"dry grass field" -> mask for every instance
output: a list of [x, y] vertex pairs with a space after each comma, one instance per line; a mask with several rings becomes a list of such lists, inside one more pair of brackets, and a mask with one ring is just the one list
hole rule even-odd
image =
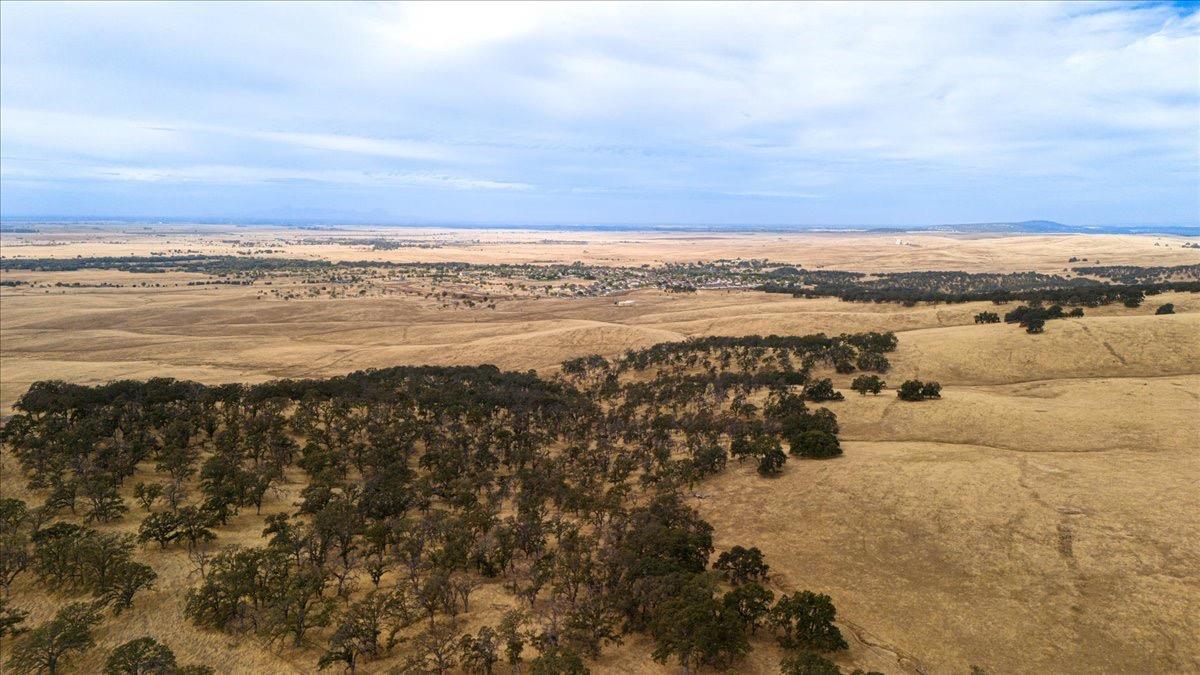
[[[852, 394], [848, 376], [829, 374], [848, 399], [828, 404], [841, 421], [844, 456], [824, 462], [790, 462], [779, 479], [761, 480], [749, 464], [732, 468], [696, 489], [695, 505], [715, 527], [718, 550], [735, 544], [760, 546], [783, 588], [830, 593], [852, 648], [837, 663], [887, 672], [964, 673], [975, 663], [994, 673], [1200, 673], [1200, 295], [1161, 294], [1135, 310], [1113, 305], [1050, 323], [1040, 336], [1006, 324], [974, 326], [971, 316], [991, 304], [930, 305], [862, 304], [735, 291], [704, 291], [686, 296], [643, 290], [623, 297], [636, 303], [617, 307], [611, 298], [501, 300], [494, 309], [444, 308], [424, 297], [313, 298], [285, 302], [259, 299], [251, 286], [169, 286], [108, 288], [0, 288], [0, 409], [6, 410], [36, 380], [59, 378], [84, 383], [162, 375], [211, 383], [329, 375], [398, 364], [478, 364], [548, 372], [565, 359], [593, 353], [609, 354], [691, 336], [895, 330], [899, 338], [889, 384], [915, 376], [943, 383], [943, 400], [903, 404], [889, 390], [877, 397]], [[145, 254], [170, 250], [227, 253], [247, 246], [220, 242], [233, 239], [285, 251], [274, 255], [352, 260], [587, 261], [618, 265], [749, 256], [846, 270], [1062, 271], [1070, 255], [1110, 264], [1170, 265], [1200, 262], [1200, 250], [1180, 248], [1181, 238], [1128, 236], [1008, 236], [884, 235], [712, 235], [472, 232], [385, 233], [442, 242], [442, 247], [372, 251], [359, 244], [285, 243], [277, 230], [161, 235], [74, 232], [4, 236], [5, 257]], [[251, 638], [199, 631], [183, 620], [181, 609], [190, 567], [183, 552], [147, 550], [139, 555], [160, 573], [159, 586], [101, 629], [98, 647], [78, 663], [83, 672], [96, 672], [107, 648], [149, 633], [173, 647], [182, 664], [201, 660], [225, 672], [310, 672], [315, 650], [270, 651]], [[203, 275], [83, 271], [56, 273], [8, 272], [4, 279], [99, 283], [105, 281], [187, 282]], [[631, 639], [592, 665], [600, 672], [673, 672], [648, 660], [649, 643]], [[220, 533], [223, 543], [257, 540], [262, 518], [244, 513]], [[40, 620], [53, 612], [25, 579], [13, 588], [16, 601]], [[741, 671], [775, 672], [780, 652], [762, 640]], [[7, 457], [0, 466], [4, 497], [26, 494]], [[483, 596], [473, 621], [492, 620], [503, 604]], [[283, 495], [263, 513], [286, 510], [295, 496]], [[1174, 302], [1177, 315], [1154, 316], [1161, 303]], [[333, 235], [291, 232], [291, 240]]]
[[[1062, 271], [1069, 257], [1087, 258], [1086, 264], [1176, 265], [1200, 262], [1200, 250], [1182, 248], [1188, 238], [1173, 236], [1051, 234], [1047, 235], [1018, 235], [910, 233], [797, 232], [775, 233], [704, 233], [575, 231], [569, 232], [451, 229], [367, 229], [303, 230], [257, 227], [195, 226], [156, 226], [137, 229], [87, 228], [4, 234], [5, 256], [24, 258], [169, 254], [232, 255], [240, 251], [268, 257], [319, 258], [337, 261], [373, 260], [403, 262], [456, 261], [478, 263], [569, 263], [575, 261], [616, 265], [634, 265], [732, 258], [762, 258], [804, 265], [809, 268], [872, 271], [956, 270], [971, 271]], [[376, 251], [372, 242], [389, 241], [402, 247]]]

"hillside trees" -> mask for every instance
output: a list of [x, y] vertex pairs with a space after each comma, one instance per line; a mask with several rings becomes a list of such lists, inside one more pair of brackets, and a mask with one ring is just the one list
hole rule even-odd
[[876, 395], [880, 393], [886, 386], [886, 382], [876, 375], [862, 375], [855, 378], [851, 385], [851, 389], [858, 392], [862, 395], [869, 393]]
[[28, 632], [14, 645], [7, 666], [16, 674], [36, 673], [56, 674], [76, 653], [90, 649], [95, 643], [93, 632], [100, 619], [100, 612], [91, 603], [71, 603], [58, 611], [54, 617]]
[[482, 675], [490, 675], [500, 659], [500, 643], [495, 630], [489, 626], [483, 626], [475, 635], [467, 634], [461, 636], [458, 647], [460, 654], [460, 665], [466, 672]]
[[779, 633], [778, 640], [782, 646], [792, 649], [801, 649], [827, 652], [849, 648], [840, 631], [833, 623], [836, 618], [836, 611], [828, 595], [818, 594], [807, 591], [801, 591], [780, 598], [771, 611], [770, 621]]
[[402, 589], [391, 592], [371, 591], [362, 599], [351, 604], [342, 615], [330, 639], [328, 648], [318, 661], [318, 667], [322, 670], [336, 663], [340, 663], [353, 674], [361, 661], [376, 659], [391, 651], [399, 641], [398, 635], [399, 631], [413, 624], [417, 617], [415, 603]]
[[810, 383], [804, 387], [804, 397], [808, 400], [816, 402], [844, 400], [844, 396], [835, 390], [830, 379], [826, 378]]
[[[88, 387], [40, 382], [25, 395], [2, 433], [35, 492], [49, 497], [43, 508], [0, 499], [0, 542], [16, 574], [25, 568], [45, 586], [89, 595], [115, 612], [126, 610], [155, 579], [153, 570], [133, 560], [135, 542], [167, 551], [185, 546], [199, 573], [185, 598], [184, 617], [200, 628], [256, 635], [270, 643], [321, 644], [318, 666], [354, 670], [398, 651], [418, 669], [487, 672], [501, 659], [517, 664], [532, 646], [531, 670], [573, 669], [631, 631], [655, 634], [667, 658], [691, 664], [733, 664], [744, 652], [750, 634], [766, 625], [775, 594], [766, 585], [767, 565], [758, 549], [730, 549], [709, 572], [713, 529], [685, 500], [691, 486], [725, 469], [729, 457], [755, 460], [763, 475], [778, 475], [787, 460], [781, 441], [803, 458], [839, 454], [837, 417], [804, 399], [841, 397], [828, 380], [810, 380], [811, 369], [849, 364], [882, 369], [878, 356], [897, 347], [892, 333], [707, 338], [638, 350], [618, 359], [583, 359], [559, 379], [482, 367], [400, 367], [329, 378], [211, 387], [165, 379]], [[75, 503], [82, 521], [135, 471], [159, 474], [132, 491], [145, 514], [135, 536], [103, 532], [78, 522], [52, 522]], [[526, 615], [464, 636], [463, 625], [478, 610], [474, 591], [483, 584], [512, 593]], [[249, 520], [266, 503], [261, 544], [218, 548], [227, 526]], [[297, 500], [282, 502], [272, 486], [297, 479]], [[702, 643], [673, 628], [682, 621], [710, 639]], [[750, 397], [767, 389], [761, 409]]]
[[137, 592], [152, 586], [157, 576], [148, 565], [131, 560], [134, 543], [134, 536], [103, 533], [83, 526], [60, 522], [40, 530], [33, 535], [32, 569], [43, 585], [61, 592], [88, 592], [117, 614], [130, 607]]
[[856, 361], [856, 365], [859, 370], [868, 371], [873, 371], [879, 373], [886, 373], [890, 368], [890, 363], [886, 356], [879, 352], [871, 351], [864, 351], [858, 357]]
[[156, 483], [138, 483], [135, 487], [135, 498], [143, 509], [148, 512], [152, 510], [154, 503], [162, 496], [164, 488], [162, 484]]
[[757, 468], [757, 472], [764, 477], [775, 477], [781, 474], [787, 458], [780, 446], [777, 444], [768, 448], [761, 454]]
[[663, 603], [650, 630], [656, 644], [652, 654], [655, 660], [664, 662], [673, 655], [685, 669], [694, 671], [705, 665], [722, 671], [750, 651], [746, 627], [739, 615], [716, 598], [716, 586], [707, 575], [697, 574], [684, 584], [677, 593]]
[[1049, 307], [1043, 307], [1039, 304], [1032, 304], [1020, 306], [1005, 314], [1004, 319], [1006, 323], [1017, 323], [1023, 327], [1030, 333], [1040, 333], [1044, 331], [1045, 321], [1070, 317], [1080, 317], [1084, 315], [1082, 309], [1077, 307], [1066, 313], [1060, 305], [1053, 305]]
[[329, 581], [329, 574], [319, 563], [319, 552], [306, 546], [297, 559], [280, 544], [270, 544], [265, 547], [244, 549], [230, 548], [218, 554], [213, 560], [201, 585], [187, 592], [184, 614], [196, 624], [218, 629], [242, 628], [252, 629], [272, 641], [288, 637], [298, 646], [310, 628], [326, 625], [330, 621], [331, 602], [323, 593]]
[[7, 594], [0, 594], [0, 641], [9, 636], [16, 636], [25, 633], [28, 629], [24, 624], [26, 619], [28, 618], [29, 612], [10, 606]]
[[628, 624], [635, 627], [647, 627], [658, 605], [679, 590], [684, 579], [704, 571], [712, 551], [712, 527], [673, 493], [655, 497], [647, 506], [632, 511], [621, 528], [615, 531], [610, 561], [618, 576], [610, 582], [617, 609], [623, 613]]
[[113, 649], [106, 660], [104, 668], [104, 675], [173, 675], [178, 670], [174, 653], [170, 648], [149, 637], [142, 637], [124, 643]]
[[753, 634], [763, 625], [769, 614], [775, 594], [758, 582], [750, 582], [736, 586], [722, 597], [722, 603], [726, 609], [735, 613], [741, 620], [744, 626]]
[[101, 591], [99, 599], [117, 615], [132, 606], [134, 597], [138, 592], [152, 587], [157, 578], [157, 573], [148, 565], [138, 562], [128, 561], [117, 566], [113, 574]]
[[[998, 304], [1011, 301], [1046, 302], [1094, 307], [1120, 301], [1124, 303], [1138, 302], [1146, 294], [1169, 291], [1200, 292], [1199, 270], [1195, 264], [1172, 267], [1077, 267], [1073, 270], [1080, 275], [1072, 278], [1035, 272], [997, 273], [971, 273], [955, 271], [929, 271], [875, 274], [817, 270], [799, 270], [784, 283], [771, 279], [756, 288], [767, 293], [786, 293], [798, 297], [834, 296], [851, 302], [894, 302], [912, 306], [919, 302], [949, 302], [993, 301]], [[1099, 281], [1088, 276], [1103, 277]]]
[[30, 540], [31, 516], [25, 502], [14, 498], [0, 498], [0, 593], [5, 594], [15, 579], [27, 569], [33, 560]]
[[780, 664], [781, 675], [843, 675], [837, 665], [819, 654], [808, 651], [799, 651], [785, 657]]
[[983, 311], [974, 315], [974, 322], [977, 324], [987, 324], [1000, 323], [1001, 319], [997, 313], [989, 311]]
[[1140, 288], [1128, 288], [1120, 290], [1119, 296], [1123, 305], [1129, 308], [1138, 308], [1145, 299], [1145, 290]]
[[922, 401], [928, 399], [940, 399], [941, 385], [937, 382], [932, 381], [924, 382], [917, 380], [908, 380], [903, 383], [897, 391], [897, 395], [901, 400], [910, 401]]
[[790, 453], [794, 456], [807, 459], [826, 459], [842, 455], [842, 450], [836, 436], [826, 431], [816, 429], [812, 429], [796, 435], [790, 439]]
[[721, 553], [713, 564], [713, 568], [728, 582], [735, 585], [739, 585], [754, 581], [765, 581], [770, 567], [765, 563], [763, 554], [757, 547], [745, 548], [741, 546], [734, 546], [729, 550]]
[[529, 675], [587, 675], [589, 671], [580, 656], [571, 649], [550, 643], [542, 646], [537, 657], [532, 660], [529, 665]]

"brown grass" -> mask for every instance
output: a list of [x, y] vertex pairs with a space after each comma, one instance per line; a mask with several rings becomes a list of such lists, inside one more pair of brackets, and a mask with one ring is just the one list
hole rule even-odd
[[[891, 392], [829, 404], [842, 421], [845, 456], [826, 462], [790, 462], [779, 480], [761, 480], [750, 466], [735, 467], [700, 488], [696, 504], [716, 528], [719, 547], [742, 544], [762, 547], [782, 587], [831, 593], [853, 648], [838, 663], [891, 672], [963, 673], [973, 663], [996, 673], [1200, 672], [1200, 297], [1175, 293], [1152, 298], [1142, 308], [1100, 307], [1081, 319], [1053, 321], [1036, 337], [1009, 325], [974, 326], [970, 316], [989, 304], [900, 307], [750, 293], [702, 292], [690, 297], [641, 291], [634, 307], [614, 307], [611, 299], [503, 301], [496, 310], [439, 309], [433, 302], [409, 298], [318, 299], [281, 302], [256, 301], [253, 288], [183, 288], [70, 289], [49, 294], [5, 287], [0, 294], [0, 405], [9, 406], [31, 381], [55, 377], [82, 382], [163, 375], [213, 382], [324, 375], [402, 363], [496, 363], [504, 367], [547, 369], [566, 358], [597, 352], [608, 354], [690, 335], [897, 330], [901, 339], [889, 383], [912, 377], [941, 381], [944, 400], [903, 404]], [[856, 269], [1061, 269], [1068, 254], [1101, 258], [1104, 263], [1176, 264], [1200, 259], [1198, 251], [1157, 247], [1149, 237], [909, 237], [918, 247], [896, 247], [889, 239], [808, 235], [779, 244], [765, 236], [687, 241], [661, 236], [588, 235], [588, 255], [625, 260], [753, 256]], [[311, 672], [316, 649], [272, 651], [251, 638], [198, 631], [181, 619], [182, 595], [192, 582], [184, 553], [149, 550], [140, 555], [160, 572], [160, 587], [101, 630], [100, 646], [78, 663], [82, 671], [95, 672], [110, 647], [146, 633], [173, 647], [182, 663], [204, 661], [224, 672]], [[561, 244], [482, 244], [448, 249], [403, 249], [377, 255], [450, 259], [546, 259], [580, 254]], [[674, 672], [648, 661], [649, 644], [635, 637], [593, 664], [601, 672]], [[63, 599], [45, 596], [24, 580], [14, 590], [15, 603], [44, 619]], [[221, 542], [254, 542], [262, 520], [246, 514], [221, 532]], [[741, 671], [773, 672], [781, 654], [762, 640]], [[484, 593], [471, 621], [492, 617], [504, 603]], [[7, 458], [0, 486], [6, 496], [24, 491]], [[68, 254], [72, 246], [19, 248], [21, 255]], [[91, 250], [109, 255], [138, 251], [135, 241]], [[1178, 316], [1152, 316], [1155, 306], [1174, 301]], [[284, 495], [263, 512], [288, 509], [294, 498]], [[365, 257], [362, 251], [333, 246], [338, 257]], [[120, 273], [87, 272], [93, 282]], [[850, 378], [829, 373], [844, 390]]]
[[[819, 268], [883, 271], [937, 270], [1058, 272], [1070, 266], [1068, 257], [1089, 258], [1078, 265], [1103, 264], [1172, 265], [1200, 262], [1200, 250], [1181, 248], [1187, 238], [1175, 236], [1106, 235], [972, 235], [880, 233], [770, 233], [552, 232], [513, 230], [363, 229], [345, 228], [338, 231], [307, 231], [262, 227], [195, 226], [157, 227], [151, 232], [116, 228], [48, 230], [34, 234], [4, 233], [3, 243], [7, 257], [51, 257], [149, 255], [154, 252], [234, 255], [239, 250], [271, 248], [274, 256], [320, 258], [336, 260], [453, 261], [488, 263], [581, 261], [614, 265], [633, 265], [733, 258], [764, 258]], [[380, 238], [437, 244], [437, 248], [405, 248], [375, 252], [365, 241]]]

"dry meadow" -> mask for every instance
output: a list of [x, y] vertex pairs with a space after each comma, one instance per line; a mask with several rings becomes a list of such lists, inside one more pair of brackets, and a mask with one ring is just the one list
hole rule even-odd
[[[119, 287], [4, 287], [0, 293], [0, 406], [5, 412], [33, 381], [56, 378], [85, 383], [163, 375], [212, 383], [323, 376], [399, 364], [479, 364], [550, 372], [564, 359], [595, 353], [608, 354], [692, 336], [895, 330], [899, 338], [888, 383], [916, 377], [941, 381], [943, 400], [905, 405], [890, 394], [862, 397], [848, 390], [850, 376], [829, 374], [848, 399], [828, 404], [842, 424], [843, 457], [823, 462], [790, 462], [779, 480], [762, 480], [750, 466], [736, 466], [698, 487], [693, 502], [715, 527], [718, 550], [736, 543], [763, 549], [781, 587], [830, 593], [852, 648], [837, 663], [892, 673], [966, 673], [973, 663], [996, 673], [1198, 672], [1200, 656], [1200, 295], [1153, 296], [1141, 308], [1101, 307], [1032, 335], [1008, 324], [975, 326], [971, 316], [991, 303], [936, 305], [863, 304], [744, 291], [634, 292], [623, 307], [610, 298], [497, 300], [495, 308], [446, 307], [420, 294], [373, 297], [270, 299], [254, 287], [185, 285], [204, 275], [82, 272], [5, 272], [4, 279], [123, 284]], [[863, 234], [747, 235], [429, 231], [386, 233], [429, 244], [382, 251], [356, 241], [379, 233], [330, 234], [248, 229], [229, 231], [144, 233], [82, 232], [4, 236], [4, 257], [62, 257], [272, 249], [271, 255], [351, 260], [510, 262], [587, 261], [615, 265], [753, 257], [828, 269], [896, 271], [939, 269], [1062, 272], [1070, 255], [1105, 264], [1171, 265], [1200, 263], [1200, 250], [1181, 248], [1182, 238], [1138, 236], [980, 236]], [[182, 551], [139, 553], [160, 573], [160, 583], [127, 613], [104, 623], [97, 648], [78, 663], [84, 671], [97, 671], [107, 648], [148, 633], [171, 645], [182, 663], [202, 661], [228, 672], [311, 672], [315, 650], [269, 650], [252, 638], [199, 631], [180, 615], [191, 566]], [[594, 667], [601, 672], [673, 672], [648, 660], [649, 644], [635, 639], [608, 651]], [[262, 518], [245, 513], [220, 532], [222, 543], [256, 540]], [[53, 609], [27, 580], [14, 586], [15, 600], [41, 620]], [[742, 670], [775, 672], [779, 652], [761, 640]], [[8, 458], [1, 465], [5, 497], [26, 494]], [[483, 596], [476, 621], [505, 606]], [[286, 510], [293, 496], [282, 495], [264, 513]], [[1155, 306], [1170, 301], [1178, 314], [1155, 317]]]

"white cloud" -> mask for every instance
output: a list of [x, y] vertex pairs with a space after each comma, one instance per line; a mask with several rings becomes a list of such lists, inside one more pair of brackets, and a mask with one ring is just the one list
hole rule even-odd
[[366, 30], [374, 33], [387, 44], [445, 56], [459, 52], [475, 50], [520, 38], [545, 27], [555, 15], [563, 16], [587, 7], [533, 2], [518, 2], [504, 3], [480, 1], [466, 1], [449, 3], [413, 3], [386, 5], [380, 15], [372, 16], [364, 25]]
[[[3, 3], [3, 155], [11, 160], [84, 160], [98, 166], [241, 167], [246, 181], [285, 170], [310, 175], [431, 177], [429, 187], [447, 186], [449, 177], [486, 173], [527, 192], [611, 196], [645, 193], [735, 195], [739, 198], [818, 195], [831, 212], [860, 210], [865, 191], [885, 202], [898, 190], [925, 191], [932, 210], [946, 191], [976, 191], [983, 203], [1001, 183], [1013, 191], [1004, 204], [1040, 194], [1039, 205], [1070, 201], [1079, 218], [1093, 217], [1087, 188], [1124, 214], [1153, 213], [1198, 219], [1193, 187], [1200, 174], [1200, 14], [1183, 15], [1166, 5], [1053, 3], [581, 3], [423, 3], [392, 5], [206, 5], [38, 6]], [[1154, 203], [1116, 201], [1133, 182], [1154, 189]], [[458, 189], [495, 192], [490, 180], [464, 181]], [[677, 196], [678, 211], [688, 213], [687, 196]], [[896, 220], [921, 220], [922, 214], [897, 214]], [[1088, 184], [1073, 194], [1061, 187]]]
[[150, 127], [127, 118], [106, 117], [70, 112], [4, 107], [0, 109], [0, 151], [7, 156], [15, 151], [112, 158], [140, 158], [186, 154], [194, 150], [190, 140], [176, 130]]
[[195, 183], [216, 185], [290, 183], [316, 183], [340, 185], [387, 187], [421, 187], [463, 190], [528, 190], [535, 187], [525, 183], [480, 179], [435, 172], [417, 172], [330, 170], [308, 170], [272, 167], [253, 167], [234, 165], [141, 166], [125, 165], [93, 165], [74, 163], [41, 168], [24, 163], [16, 164], [7, 161], [0, 170], [5, 177], [27, 180], [95, 180], [152, 183]]
[[144, 158], [166, 154], [181, 154], [195, 150], [204, 143], [197, 135], [243, 138], [306, 149], [401, 159], [439, 161], [463, 160], [450, 146], [416, 140], [376, 138], [357, 135], [260, 130], [167, 121], [5, 107], [0, 110], [0, 135], [11, 144], [46, 151], [54, 151], [89, 156]]
[[180, 131], [246, 138], [304, 149], [408, 160], [423, 160], [441, 162], [453, 160], [464, 161], [464, 157], [448, 145], [405, 139], [393, 139], [344, 134], [271, 131], [200, 125], [185, 125], [174, 128]]

